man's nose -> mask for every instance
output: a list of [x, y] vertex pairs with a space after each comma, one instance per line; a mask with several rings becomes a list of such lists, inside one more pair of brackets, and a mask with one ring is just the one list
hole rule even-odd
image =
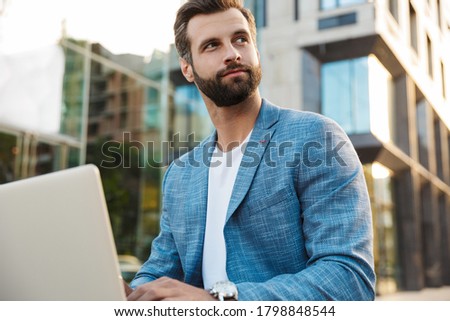
[[241, 55], [237, 48], [231, 44], [229, 44], [226, 48], [225, 58], [224, 59], [225, 63], [229, 63], [231, 62], [238, 61], [241, 59]]

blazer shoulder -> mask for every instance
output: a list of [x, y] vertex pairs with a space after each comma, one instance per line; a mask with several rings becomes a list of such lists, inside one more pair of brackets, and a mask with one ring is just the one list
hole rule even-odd
[[332, 119], [323, 115], [314, 112], [297, 110], [286, 108], [280, 108], [279, 118], [279, 122], [282, 127], [285, 127], [299, 130], [303, 132], [313, 132], [330, 130], [335, 131], [343, 131], [339, 124]]

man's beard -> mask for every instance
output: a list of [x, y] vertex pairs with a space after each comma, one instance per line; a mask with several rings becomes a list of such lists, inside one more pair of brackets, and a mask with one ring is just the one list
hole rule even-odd
[[[254, 94], [262, 78], [262, 74], [260, 65], [254, 66], [243, 65], [238, 63], [233, 63], [217, 73], [213, 79], [205, 79], [200, 77], [193, 67], [194, 80], [200, 91], [204, 93], [209, 98], [219, 107], [223, 107], [235, 105], [241, 103], [253, 94]], [[234, 69], [238, 69], [246, 72], [249, 78], [245, 80], [245, 75], [231, 78], [227, 80], [223, 79], [222, 78], [227, 72]]]

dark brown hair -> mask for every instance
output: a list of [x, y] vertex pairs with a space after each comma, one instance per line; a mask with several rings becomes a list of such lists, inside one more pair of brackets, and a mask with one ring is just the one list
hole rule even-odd
[[175, 43], [179, 56], [184, 59], [190, 64], [192, 64], [191, 42], [187, 34], [187, 27], [190, 20], [195, 16], [201, 14], [211, 14], [225, 11], [232, 8], [238, 9], [246, 19], [248, 23], [253, 42], [256, 46], [256, 26], [254, 17], [250, 10], [244, 7], [243, 8], [242, 0], [189, 0], [179, 8], [174, 25]]

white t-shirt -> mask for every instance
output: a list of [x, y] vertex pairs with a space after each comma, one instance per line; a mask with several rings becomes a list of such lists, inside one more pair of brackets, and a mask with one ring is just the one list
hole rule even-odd
[[215, 282], [228, 280], [226, 269], [226, 248], [224, 236], [224, 229], [227, 211], [239, 167], [242, 159], [245, 146], [251, 134], [251, 131], [242, 144], [228, 152], [222, 152], [216, 145], [211, 161], [211, 165], [209, 170], [208, 187], [207, 215], [203, 254], [203, 273], [204, 289], [210, 289]]

